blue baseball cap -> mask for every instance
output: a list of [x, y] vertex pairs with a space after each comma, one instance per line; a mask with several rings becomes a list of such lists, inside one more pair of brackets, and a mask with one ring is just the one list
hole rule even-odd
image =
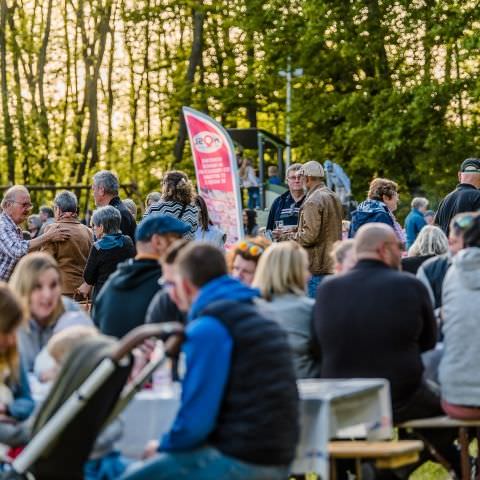
[[174, 233], [182, 235], [190, 231], [191, 227], [184, 222], [172, 216], [160, 214], [151, 214], [138, 224], [135, 235], [136, 241], [149, 241], [155, 233], [161, 235], [163, 234]]

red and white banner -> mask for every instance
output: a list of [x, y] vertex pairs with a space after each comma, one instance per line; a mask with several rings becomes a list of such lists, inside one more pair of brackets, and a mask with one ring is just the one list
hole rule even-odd
[[194, 163], [199, 194], [206, 200], [211, 221], [226, 233], [226, 249], [243, 237], [242, 206], [241, 202], [237, 162], [233, 143], [228, 133], [220, 124], [210, 117], [189, 107], [182, 107], [189, 137]]

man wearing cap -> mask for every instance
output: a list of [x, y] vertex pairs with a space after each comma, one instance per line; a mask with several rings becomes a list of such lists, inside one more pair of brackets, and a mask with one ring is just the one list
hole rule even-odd
[[316, 288], [324, 276], [333, 273], [333, 261], [330, 254], [334, 242], [341, 239], [342, 229], [342, 218], [343, 214], [342, 207], [339, 197], [324, 184], [324, 171], [322, 165], [315, 161], [308, 161], [299, 172], [302, 176], [307, 192], [304, 202], [300, 210], [298, 228], [293, 234], [286, 234], [306, 249], [309, 257], [309, 268], [312, 276], [308, 284], [308, 295], [315, 298]]
[[476, 158], [467, 158], [461, 165], [458, 175], [460, 183], [456, 186], [455, 190], [449, 193], [441, 202], [437, 211], [434, 221], [448, 236], [450, 223], [453, 217], [458, 213], [476, 211], [480, 209], [480, 175], [480, 159]]
[[145, 218], [138, 226], [135, 234], [137, 253], [136, 257], [120, 264], [104, 286], [97, 297], [92, 315], [94, 322], [104, 334], [121, 337], [137, 326], [144, 323], [147, 309], [152, 298], [159, 289], [159, 280], [162, 274], [159, 261], [172, 243], [180, 238], [190, 230], [190, 226], [173, 217], [165, 215], [152, 215]]

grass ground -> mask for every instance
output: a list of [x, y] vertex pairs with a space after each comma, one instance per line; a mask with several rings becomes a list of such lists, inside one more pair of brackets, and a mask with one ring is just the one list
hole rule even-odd
[[[448, 480], [451, 478], [443, 467], [438, 464], [431, 462], [427, 462], [419, 468], [410, 476], [410, 480]], [[315, 474], [307, 475], [306, 480], [318, 480], [318, 478]]]
[[443, 467], [438, 464], [430, 462], [427, 462], [419, 468], [411, 475], [410, 480], [448, 480], [450, 477], [447, 472]]

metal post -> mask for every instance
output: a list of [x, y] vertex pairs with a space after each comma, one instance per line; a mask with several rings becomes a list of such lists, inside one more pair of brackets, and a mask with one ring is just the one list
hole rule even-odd
[[286, 71], [280, 71], [278, 74], [286, 79], [286, 104], [285, 127], [286, 156], [286, 168], [287, 170], [291, 163], [291, 118], [292, 97], [291, 84], [292, 78], [297, 77], [303, 75], [303, 69], [299, 68], [295, 69], [292, 73], [291, 64], [291, 60], [290, 55], [287, 60], [287, 67]]
[[288, 59], [286, 74], [286, 127], [285, 125], [286, 131], [285, 135], [286, 141], [286, 169], [288, 169], [291, 163], [291, 145], [290, 147], [291, 139], [291, 128], [290, 124], [291, 104], [291, 83], [292, 77], [290, 56]]
[[264, 187], [264, 138], [262, 133], [258, 131], [257, 136], [258, 149], [259, 169], [259, 186], [260, 206], [261, 211], [265, 208]]
[[281, 146], [280, 145], [276, 145], [277, 149], [277, 165], [278, 167], [279, 177], [281, 181], [286, 183], [285, 178], [285, 171], [283, 163], [283, 150]]

